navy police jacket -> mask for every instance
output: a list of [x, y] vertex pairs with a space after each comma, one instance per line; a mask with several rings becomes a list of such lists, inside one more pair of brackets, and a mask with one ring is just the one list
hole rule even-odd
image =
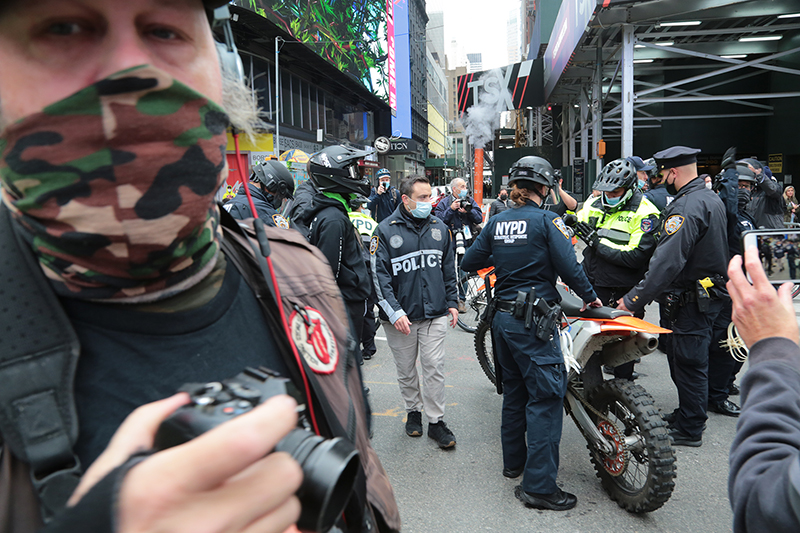
[[558, 276], [586, 302], [593, 302], [597, 297], [577, 259], [566, 226], [561, 218], [553, 212], [542, 209], [532, 201], [527, 201], [524, 206], [502, 212], [489, 219], [485, 227], [463, 258], [461, 268], [466, 271], [473, 271], [494, 265], [496, 269], [497, 281], [495, 287], [495, 296], [501, 300], [515, 300], [518, 291], [528, 291], [534, 286], [537, 295], [549, 302], [561, 301], [554, 285]]
[[727, 279], [728, 249], [726, 207], [715, 192], [705, 188], [703, 179], [695, 178], [680, 189], [678, 193], [662, 214], [661, 229], [656, 249], [650, 261], [648, 271], [643, 280], [623, 297], [626, 308], [633, 312], [639, 311], [652, 301], [671, 291], [683, 291], [694, 288], [694, 284], [698, 280], [719, 275]]
[[454, 255], [449, 230], [441, 220], [433, 216], [420, 220], [411, 216], [401, 203], [394, 212], [380, 223], [375, 231], [370, 244], [371, 266], [381, 317], [393, 323], [406, 314], [410, 321], [438, 318], [447, 314], [449, 308], [457, 308], [456, 273]]
[[[265, 224], [282, 228], [286, 230], [289, 226], [287, 219], [278, 213], [268, 199], [267, 196], [257, 185], [249, 184], [250, 191], [258, 216]], [[235, 219], [242, 220], [253, 217], [252, 212], [243, 186], [241, 186], [235, 198], [223, 206]]]

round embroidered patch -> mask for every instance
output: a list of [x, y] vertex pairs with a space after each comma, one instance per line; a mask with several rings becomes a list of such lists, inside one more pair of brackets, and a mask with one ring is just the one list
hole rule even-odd
[[336, 369], [339, 354], [334, 334], [321, 314], [316, 310], [307, 306], [301, 314], [294, 310], [290, 318], [291, 335], [297, 349], [314, 373], [326, 374], [333, 373]]
[[677, 232], [681, 228], [684, 221], [684, 217], [679, 215], [673, 215], [668, 218], [665, 223], [664, 227], [667, 234], [671, 235]]
[[640, 224], [641, 230], [645, 233], [651, 233], [656, 227], [657, 218], [653, 216], [649, 216], [649, 217], [642, 219]]
[[394, 235], [390, 238], [389, 243], [391, 247], [396, 249], [400, 248], [403, 244], [404, 242], [403, 238], [399, 235]]
[[286, 218], [279, 214], [273, 214], [272, 219], [276, 226], [277, 227], [283, 229], [289, 229], [289, 223]]

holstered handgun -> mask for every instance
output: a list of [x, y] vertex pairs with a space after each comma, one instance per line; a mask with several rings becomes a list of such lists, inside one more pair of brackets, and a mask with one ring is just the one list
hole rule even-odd
[[524, 324], [525, 329], [531, 329], [533, 323], [536, 298], [536, 292], [533, 286], [528, 293], [525, 307]]
[[536, 311], [538, 316], [536, 336], [541, 340], [550, 342], [553, 338], [555, 329], [561, 318], [561, 308], [559, 304], [548, 305], [542, 298], [538, 298], [535, 303]]
[[518, 291], [514, 304], [513, 316], [517, 319], [524, 319], [525, 317], [526, 306], [528, 295], [528, 293], [522, 291]]

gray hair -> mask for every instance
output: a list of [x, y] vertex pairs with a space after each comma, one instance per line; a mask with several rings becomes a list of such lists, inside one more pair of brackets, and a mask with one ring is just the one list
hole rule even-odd
[[454, 178], [451, 182], [450, 184], [451, 190], [460, 182], [463, 182], [465, 186], [466, 185], [466, 181], [464, 179], [460, 178]]

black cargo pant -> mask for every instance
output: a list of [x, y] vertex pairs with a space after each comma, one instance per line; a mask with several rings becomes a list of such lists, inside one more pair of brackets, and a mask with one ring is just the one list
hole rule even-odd
[[672, 334], [661, 334], [660, 339], [660, 347], [667, 354], [671, 377], [678, 391], [679, 407], [674, 425], [680, 432], [693, 438], [700, 438], [707, 418], [709, 351], [714, 321], [722, 309], [723, 300], [710, 300], [708, 312], [700, 312], [696, 302], [690, 302], [676, 311], [674, 317], [670, 320], [665, 317], [663, 301], [661, 304], [661, 327], [673, 330]]
[[729, 385], [741, 365], [730, 355], [728, 349], [720, 346], [720, 342], [727, 339], [727, 329], [732, 319], [732, 303], [730, 299], [724, 299], [722, 309], [713, 324], [711, 343], [709, 350], [709, 394], [708, 399], [709, 403], [721, 402], [728, 399]]

